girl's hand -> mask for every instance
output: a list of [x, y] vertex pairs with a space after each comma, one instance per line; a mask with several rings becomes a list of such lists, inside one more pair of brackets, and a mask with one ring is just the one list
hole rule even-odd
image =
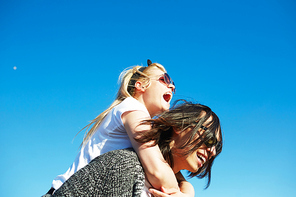
[[177, 191], [173, 193], [168, 194], [152, 188], [150, 188], [149, 191], [154, 197], [191, 197], [190, 195], [182, 193], [181, 191]]
[[150, 188], [149, 191], [154, 197], [171, 197], [169, 196], [176, 197], [194, 197], [194, 193], [190, 192], [192, 193], [182, 193], [182, 191], [178, 190], [172, 191], [168, 191], [164, 189], [166, 188], [161, 187], [161, 189], [162, 191], [157, 190], [153, 188]]

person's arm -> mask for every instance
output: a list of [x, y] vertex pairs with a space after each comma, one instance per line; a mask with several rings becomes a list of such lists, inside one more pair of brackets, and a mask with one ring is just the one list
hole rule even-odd
[[121, 117], [126, 130], [128, 134], [134, 149], [138, 155], [144, 169], [146, 177], [152, 186], [156, 189], [160, 190], [163, 188], [166, 192], [168, 194], [174, 193], [180, 191], [176, 177], [172, 169], [164, 159], [162, 155], [158, 146], [151, 146], [152, 142], [148, 142], [143, 144], [136, 142], [134, 138], [138, 136], [140, 132], [146, 132], [150, 130], [150, 125], [139, 125], [142, 120], [148, 120], [147, 114], [141, 111], [132, 111], [130, 112], [125, 112]]
[[170, 195], [166, 194], [166, 192], [164, 188], [161, 189], [161, 191], [151, 188], [149, 190], [151, 194], [155, 197], [166, 197], [170, 196], [179, 197], [189, 197], [187, 196], [194, 197], [195, 195], [195, 194], [193, 186], [188, 182], [186, 180], [181, 173], [182, 172], [178, 172], [176, 175], [176, 177], [179, 183], [180, 191], [174, 192], [176, 193], [171, 193]]
[[179, 172], [175, 174], [177, 179], [178, 180], [180, 189], [183, 194], [186, 194], [186, 196], [190, 196], [194, 197], [195, 195], [194, 188], [191, 183], [188, 182], [184, 177], [181, 172]]

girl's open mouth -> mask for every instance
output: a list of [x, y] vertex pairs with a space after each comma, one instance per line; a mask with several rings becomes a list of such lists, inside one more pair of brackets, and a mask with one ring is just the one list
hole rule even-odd
[[170, 101], [172, 97], [172, 95], [168, 93], [167, 93], [163, 95], [163, 97], [166, 102], [170, 102]]

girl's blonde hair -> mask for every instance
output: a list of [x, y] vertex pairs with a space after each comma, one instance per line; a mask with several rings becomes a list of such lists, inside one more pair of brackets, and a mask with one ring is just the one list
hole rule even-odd
[[[148, 87], [150, 84], [150, 80], [149, 76], [153, 75], [151, 69], [153, 68], [157, 68], [164, 72], [166, 72], [165, 68], [160, 64], [156, 63], [148, 63], [147, 67], [140, 66], [138, 65], [131, 68], [127, 68], [121, 73], [119, 77], [120, 85], [115, 101], [104, 111], [100, 114], [87, 125], [82, 129], [80, 131], [86, 129], [86, 134], [81, 145], [82, 146], [86, 144], [90, 138], [95, 132], [100, 125], [102, 121], [113, 108], [122, 102], [125, 98], [130, 97], [134, 97], [135, 93], [135, 83], [140, 80], [143, 84], [143, 86]], [[149, 59], [148, 62], [150, 61]]]

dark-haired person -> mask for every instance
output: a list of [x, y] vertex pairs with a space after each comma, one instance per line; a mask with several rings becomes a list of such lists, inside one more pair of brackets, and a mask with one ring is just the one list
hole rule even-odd
[[[211, 169], [214, 159], [222, 152], [222, 136], [219, 118], [209, 107], [203, 105], [183, 102], [172, 109], [164, 112], [158, 118], [148, 120], [142, 123], [152, 125], [150, 131], [143, 132], [142, 135], [138, 135], [136, 140], [141, 143], [151, 146], [158, 145], [167, 163], [178, 177], [181, 184], [188, 184], [180, 174], [180, 170], [186, 170], [190, 172], [190, 176], [201, 178], [207, 177], [208, 181], [207, 188], [211, 180]], [[53, 196], [151, 196], [152, 193], [155, 196], [168, 196], [164, 188], [160, 191], [150, 188], [149, 183], [144, 177], [145, 174], [137, 155], [132, 149], [126, 149], [122, 150], [117, 150], [109, 152], [97, 157], [86, 166], [72, 176], [55, 192]], [[179, 191], [171, 195], [182, 196], [184, 191]]]

